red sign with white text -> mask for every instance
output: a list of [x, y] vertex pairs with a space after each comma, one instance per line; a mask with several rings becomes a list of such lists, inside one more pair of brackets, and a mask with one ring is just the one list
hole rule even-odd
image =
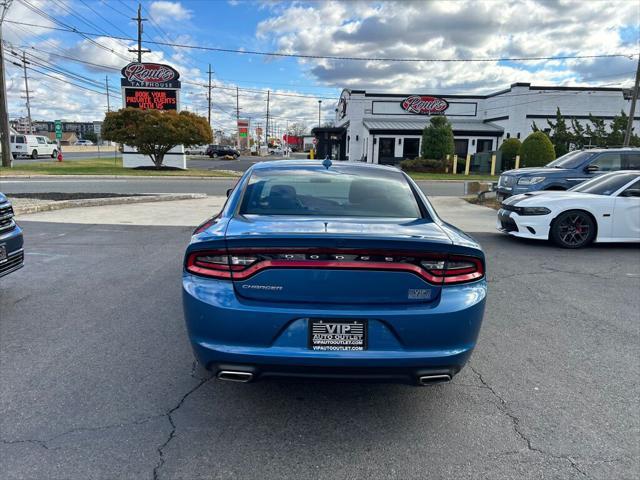
[[401, 103], [401, 108], [406, 111], [414, 114], [425, 115], [437, 114], [446, 111], [449, 105], [447, 101], [439, 97], [427, 96], [416, 96], [418, 95], [405, 98]]
[[127, 65], [121, 71], [123, 78], [121, 82], [122, 86], [170, 88], [180, 88], [179, 74], [175, 69], [168, 65], [152, 63], [139, 63], [135, 62]]

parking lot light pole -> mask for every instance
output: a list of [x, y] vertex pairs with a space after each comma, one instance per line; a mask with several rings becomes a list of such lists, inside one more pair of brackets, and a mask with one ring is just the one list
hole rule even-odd
[[321, 108], [322, 100], [318, 100], [318, 126], [320, 129], [321, 125]]

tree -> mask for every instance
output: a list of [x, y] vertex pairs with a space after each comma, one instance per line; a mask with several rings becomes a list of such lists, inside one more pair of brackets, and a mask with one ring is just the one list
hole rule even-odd
[[548, 136], [543, 131], [538, 131], [532, 133], [525, 139], [520, 148], [519, 154], [521, 159], [522, 166], [527, 167], [543, 166], [556, 158], [554, 147]]
[[502, 154], [502, 165], [503, 169], [508, 169], [513, 167], [515, 162], [515, 158], [518, 154], [521, 146], [520, 140], [516, 138], [509, 138], [504, 141], [501, 145], [499, 149]]
[[561, 156], [568, 153], [570, 144], [574, 137], [567, 127], [565, 118], [561, 114], [559, 107], [557, 107], [556, 116], [556, 121], [554, 122], [547, 120], [547, 122], [551, 130], [549, 135], [557, 156]]
[[610, 126], [611, 131], [607, 137], [607, 146], [612, 147], [620, 147], [623, 145], [628, 119], [628, 117], [624, 111], [621, 111], [620, 115], [614, 117]]
[[288, 133], [293, 136], [299, 137], [303, 136], [306, 132], [307, 130], [307, 126], [305, 123], [301, 122], [298, 122], [291, 124], [288, 129]]
[[167, 152], [178, 145], [188, 147], [205, 144], [212, 142], [212, 133], [206, 118], [202, 117], [190, 112], [163, 111], [150, 109], [125, 108], [118, 111], [107, 113], [102, 128], [102, 135], [104, 139], [136, 147], [139, 153], [150, 156], [157, 169], [162, 168], [164, 157]]
[[452, 130], [451, 125], [445, 116], [435, 116], [430, 119], [430, 123], [423, 129], [421, 157], [427, 159], [443, 160], [448, 154], [453, 154], [454, 150], [454, 136]]
[[571, 122], [573, 131], [572, 139], [572, 143], [574, 144], [577, 149], [581, 149], [585, 147], [588, 143], [588, 139], [586, 137], [586, 131], [584, 126], [576, 119], [572, 118]]
[[587, 124], [586, 129], [586, 135], [589, 139], [589, 144], [593, 146], [600, 146], [602, 147], [607, 145], [607, 139], [608, 135], [605, 123], [603, 118], [595, 117], [591, 114], [589, 114], [589, 120], [591, 123], [591, 125]]

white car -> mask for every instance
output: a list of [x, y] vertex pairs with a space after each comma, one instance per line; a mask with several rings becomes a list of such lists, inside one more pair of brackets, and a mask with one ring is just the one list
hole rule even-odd
[[529, 239], [550, 240], [564, 248], [579, 248], [594, 242], [640, 242], [640, 170], [607, 173], [578, 185], [567, 191], [553, 191], [531, 192], [510, 197], [503, 201], [498, 212], [497, 228], [510, 235]]
[[74, 145], [79, 146], [93, 146], [94, 144], [92, 141], [88, 140], [80, 139], [75, 142]]

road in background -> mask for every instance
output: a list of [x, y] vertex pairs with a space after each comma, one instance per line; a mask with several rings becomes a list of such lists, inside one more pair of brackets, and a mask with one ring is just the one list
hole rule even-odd
[[0, 468], [3, 478], [260, 479], [422, 479], [427, 478], [504, 479], [636, 479], [638, 459], [640, 339], [638, 335], [640, 257], [636, 246], [600, 246], [572, 252], [543, 243], [526, 242], [496, 234], [476, 233], [488, 256], [489, 294], [484, 324], [471, 362], [451, 384], [421, 388], [393, 385], [294, 383], [233, 384], [202, 377], [195, 369], [182, 315], [180, 277], [184, 249], [192, 229], [185, 227], [77, 224], [25, 222], [26, 268], [1, 279], [0, 298]]
[[[256, 162], [280, 159], [284, 158], [272, 156], [268, 157], [262, 157], [242, 156], [235, 160], [226, 160], [193, 155], [187, 157], [187, 166], [191, 169], [201, 169], [214, 170], [223, 169], [243, 172]], [[85, 159], [95, 159], [102, 158], [108, 160], [114, 159], [114, 157], [121, 158], [121, 154], [112, 152], [63, 152], [64, 161], [73, 161]], [[18, 166], [31, 163], [38, 162], [57, 161], [51, 158], [43, 156], [37, 159], [25, 158], [21, 157], [13, 161], [14, 166]], [[291, 158], [307, 158], [299, 156]]]
[[[106, 151], [96, 152], [65, 152], [63, 146], [63, 157], [65, 161], [69, 160], [92, 159], [97, 158], [114, 159], [114, 152], [112, 151], [104, 152]], [[42, 156], [36, 159], [21, 157], [13, 160], [13, 166], [19, 166], [22, 164], [27, 164], [37, 162], [45, 162], [49, 161], [53, 162], [58, 161], [50, 157]], [[120, 159], [121, 155], [118, 151], [115, 155]]]
[[[6, 194], [19, 193], [59, 192], [66, 193], [76, 192], [91, 193], [204, 193], [210, 195], [226, 195], [226, 190], [235, 186], [236, 178], [179, 179], [167, 177], [143, 178], [132, 177], [115, 179], [111, 178], [64, 178], [60, 176], [51, 176], [49, 177], [0, 179], [0, 191]], [[418, 181], [418, 185], [427, 195], [436, 196], [459, 196], [464, 195], [464, 182]]]

